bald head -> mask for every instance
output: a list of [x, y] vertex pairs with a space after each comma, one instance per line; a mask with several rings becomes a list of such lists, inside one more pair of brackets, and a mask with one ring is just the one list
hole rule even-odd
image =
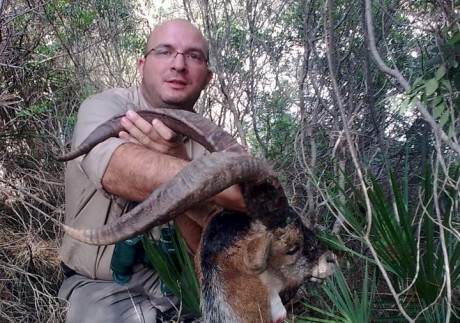
[[170, 35], [176, 38], [191, 38], [196, 45], [205, 55], [208, 59], [209, 53], [209, 47], [207, 41], [200, 30], [190, 22], [184, 19], [172, 19], [164, 22], [156, 26], [152, 31], [148, 39], [145, 49], [144, 53], [147, 53], [150, 49], [163, 44], [159, 43], [162, 39], [171, 39]]
[[153, 107], [192, 110], [202, 91], [210, 81], [212, 77], [212, 73], [207, 64], [207, 60], [209, 53], [208, 44], [200, 30], [188, 21], [181, 19], [174, 19], [162, 23], [153, 29], [148, 39], [144, 56], [138, 60], [138, 69], [141, 79], [141, 89], [144, 96]]

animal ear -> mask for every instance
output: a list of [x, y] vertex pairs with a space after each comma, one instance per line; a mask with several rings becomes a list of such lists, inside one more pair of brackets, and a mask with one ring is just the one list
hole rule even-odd
[[270, 249], [272, 238], [272, 233], [265, 231], [263, 232], [258, 232], [250, 236], [245, 247], [244, 260], [247, 269], [250, 273], [254, 273], [258, 274], [265, 270]]

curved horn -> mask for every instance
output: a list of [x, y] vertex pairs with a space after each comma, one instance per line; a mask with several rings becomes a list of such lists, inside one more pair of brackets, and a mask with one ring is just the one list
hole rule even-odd
[[270, 166], [262, 160], [252, 156], [228, 152], [217, 152], [193, 161], [183, 169], [170, 181], [162, 185], [156, 190], [144, 201], [132, 210], [111, 223], [95, 229], [81, 230], [64, 226], [67, 233], [74, 238], [88, 244], [105, 245], [116, 243], [138, 235], [156, 226], [167, 222], [199, 202], [208, 199], [234, 184], [245, 182], [257, 182], [262, 181], [262, 185], [269, 179], [273, 181], [271, 185], [276, 188], [280, 186]]
[[[239, 145], [233, 137], [210, 121], [194, 113], [181, 110], [157, 109], [153, 111], [138, 111], [141, 117], [150, 122], [155, 118], [159, 119], [175, 131], [188, 136], [199, 143], [212, 152], [218, 152], [191, 162], [169, 182], [161, 186], [144, 201], [131, 211], [114, 222], [93, 230], [83, 230], [64, 226], [67, 233], [76, 239], [90, 244], [105, 245], [128, 239], [148, 230], [153, 227], [167, 222], [196, 204], [211, 197], [234, 184], [240, 183], [248, 211], [249, 216], [260, 219], [268, 227], [285, 222], [283, 214], [288, 204], [282, 188], [274, 172], [268, 164], [260, 159], [248, 155], [243, 147]], [[70, 160], [88, 152], [97, 144], [111, 137], [116, 137], [123, 128], [120, 121], [122, 116], [117, 116], [104, 123], [93, 131], [87, 139], [74, 151], [58, 158], [61, 160]]]
[[[210, 152], [221, 151], [230, 151], [243, 153], [245, 151], [243, 147], [239, 145], [233, 137], [209, 120], [195, 113], [183, 110], [161, 109], [152, 110], [141, 110], [137, 112], [141, 117], [150, 122], [154, 119], [158, 119], [171, 129], [189, 137], [202, 145]], [[59, 161], [68, 161], [87, 153], [95, 146], [99, 143], [111, 137], [118, 137], [119, 132], [124, 129], [120, 122], [124, 114], [113, 117], [96, 128], [80, 145], [77, 149], [56, 158]]]

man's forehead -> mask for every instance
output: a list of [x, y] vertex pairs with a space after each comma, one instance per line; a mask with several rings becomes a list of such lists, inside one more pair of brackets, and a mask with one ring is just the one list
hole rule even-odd
[[165, 45], [175, 47], [179, 45], [192, 49], [199, 49], [205, 52], [206, 48], [206, 42], [201, 32], [194, 26], [188, 22], [179, 20], [181, 21], [172, 21], [161, 24], [154, 29], [151, 34], [148, 42], [150, 46]]

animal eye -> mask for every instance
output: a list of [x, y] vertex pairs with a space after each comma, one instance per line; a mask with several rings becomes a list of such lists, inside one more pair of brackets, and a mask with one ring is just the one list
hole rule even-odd
[[293, 255], [298, 252], [300, 248], [299, 247], [298, 245], [295, 245], [291, 247], [286, 253], [288, 255]]

